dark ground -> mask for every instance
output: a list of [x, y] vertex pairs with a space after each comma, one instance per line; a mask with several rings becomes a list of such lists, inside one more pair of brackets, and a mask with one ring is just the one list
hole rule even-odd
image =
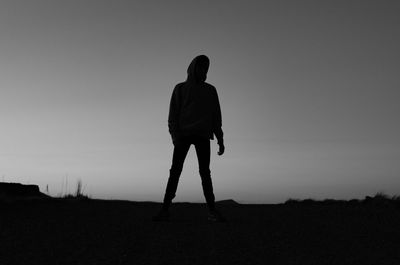
[[0, 203], [0, 264], [171, 264], [320, 264], [400, 264], [400, 211], [396, 206], [359, 203], [294, 203], [275, 205], [221, 205], [220, 209], [230, 221], [229, 223], [209, 223], [206, 218], [206, 208], [204, 204], [174, 204], [171, 210], [172, 218], [169, 223], [155, 223], [151, 221], [151, 216], [158, 211], [160, 204], [154, 203], [140, 203], [119, 201], [83, 200], [40, 200], [36, 201]]

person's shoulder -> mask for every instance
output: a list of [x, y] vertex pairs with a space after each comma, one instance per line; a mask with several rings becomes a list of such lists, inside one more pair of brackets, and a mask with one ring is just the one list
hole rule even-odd
[[203, 84], [208, 87], [211, 88], [215, 89], [215, 86], [209, 83], [205, 82]]
[[214, 87], [213, 85], [206, 82], [204, 82], [204, 86], [208, 89], [212, 91], [216, 91], [215, 85]]
[[181, 82], [177, 84], [176, 84], [174, 88], [174, 92], [176, 90], [179, 90], [183, 88], [185, 83], [186, 82]]
[[182, 86], [186, 84], [186, 82], [184, 81], [177, 83], [176, 86]]
[[215, 86], [212, 85], [208, 83], [204, 82], [204, 86], [208, 92], [209, 93], [212, 95], [214, 95], [218, 94], [216, 89]]
[[183, 87], [185, 84], [185, 82], [179, 82], [181, 83], [177, 83], [175, 86], [175, 88]]

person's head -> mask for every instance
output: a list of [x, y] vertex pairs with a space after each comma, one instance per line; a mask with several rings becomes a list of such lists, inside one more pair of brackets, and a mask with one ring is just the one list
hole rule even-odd
[[188, 76], [188, 80], [198, 82], [203, 82], [206, 80], [210, 62], [208, 57], [205, 55], [199, 55], [194, 58], [190, 64], [187, 71]]

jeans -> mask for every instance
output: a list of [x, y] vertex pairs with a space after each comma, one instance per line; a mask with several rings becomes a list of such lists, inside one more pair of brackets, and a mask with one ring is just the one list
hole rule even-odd
[[194, 136], [182, 136], [174, 141], [174, 149], [173, 153], [172, 164], [163, 202], [163, 207], [167, 210], [175, 197], [180, 176], [183, 168], [183, 164], [191, 144], [195, 146], [196, 153], [198, 159], [199, 171], [202, 183], [203, 192], [209, 209], [214, 211], [215, 207], [215, 198], [213, 193], [213, 189], [210, 170], [209, 168], [210, 164], [210, 140], [203, 137], [192, 135]]

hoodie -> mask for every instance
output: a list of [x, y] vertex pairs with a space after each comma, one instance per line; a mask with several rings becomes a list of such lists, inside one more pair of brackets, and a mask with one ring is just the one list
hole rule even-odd
[[217, 92], [215, 87], [205, 82], [209, 66], [209, 60], [205, 55], [201, 55], [194, 58], [187, 69], [187, 81], [175, 85], [170, 102], [168, 121], [169, 131], [174, 141], [181, 136], [188, 135], [198, 135], [213, 140], [215, 135], [219, 144], [223, 144], [223, 137], [221, 113], [220, 105]]

